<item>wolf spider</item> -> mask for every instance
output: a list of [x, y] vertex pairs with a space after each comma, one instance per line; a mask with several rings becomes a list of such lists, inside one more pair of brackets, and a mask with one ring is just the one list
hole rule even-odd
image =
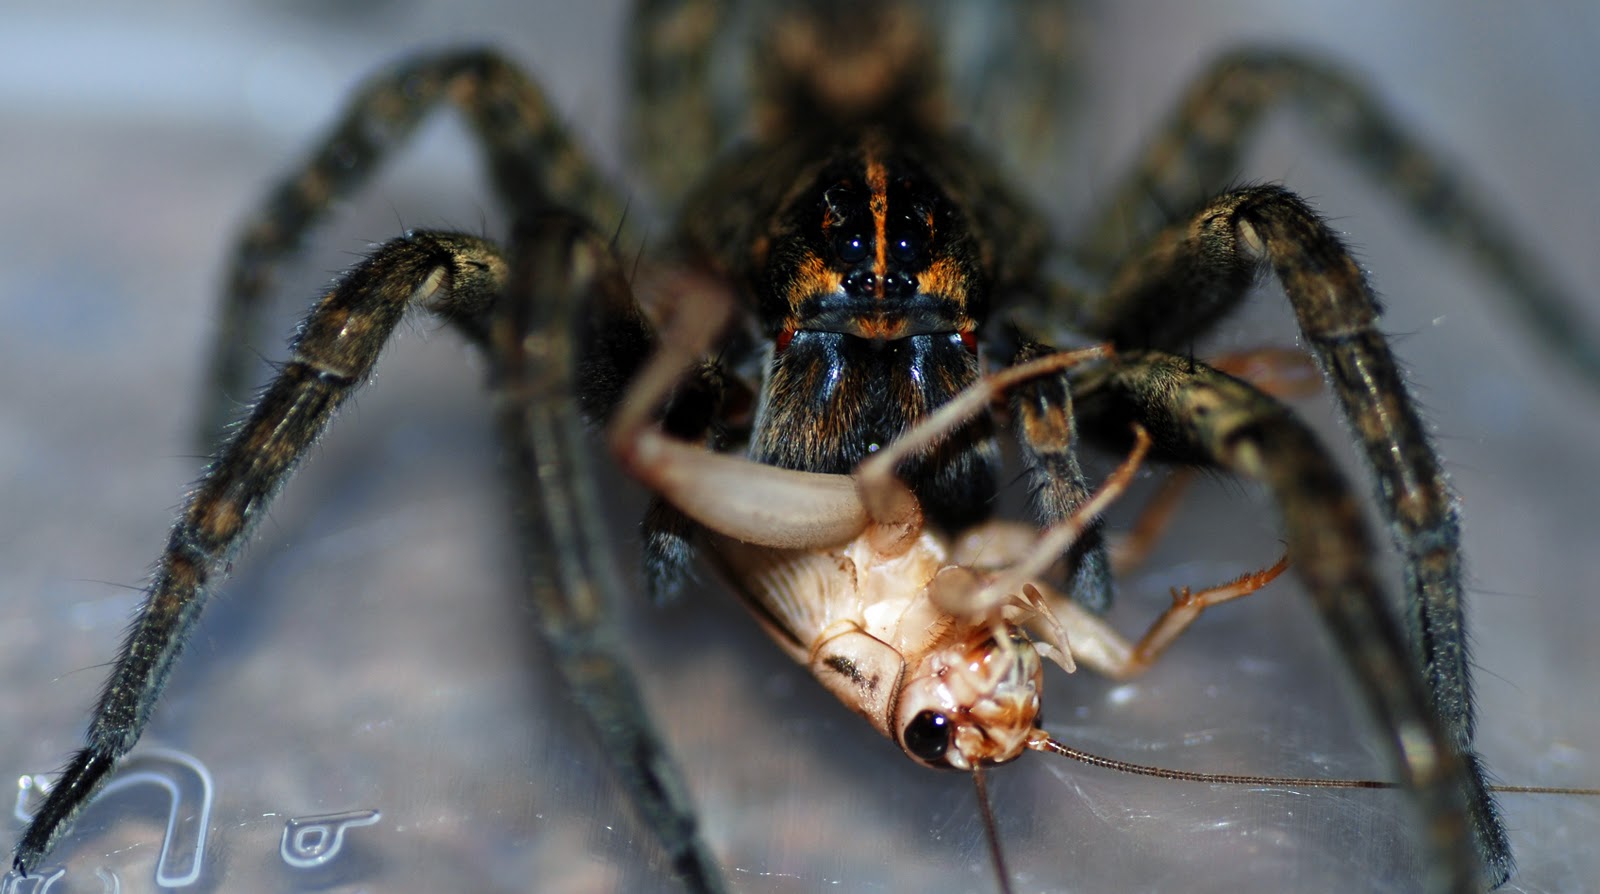
[[[502, 178], [502, 192], [508, 192], [510, 202], [517, 203], [515, 196], [519, 192], [526, 193], [514, 186], [507, 187], [503, 185], [505, 180], [508, 179], [513, 182], [519, 177], [517, 171], [498, 171], [499, 176]], [[612, 221], [621, 217], [617, 210], [613, 210], [609, 211], [600, 211], [600, 213], [594, 213], [596, 221]], [[1213, 178], [1200, 178], [1200, 183], [1204, 192], [1210, 192], [1211, 187], [1218, 186], [1214, 180], [1214, 175]], [[998, 326], [990, 325], [990, 331]], [[1031, 321], [1036, 325], [1041, 325], [1036, 321]], [[1117, 339], [1126, 343], [1127, 339]], [[1087, 390], [1089, 385], [1083, 385]], [[1140, 227], [1133, 227], [1135, 231]], [[1053, 325], [1053, 323], [1046, 323], [1046, 325]], [[1093, 389], [1090, 389], [1090, 393], [1093, 393]]]

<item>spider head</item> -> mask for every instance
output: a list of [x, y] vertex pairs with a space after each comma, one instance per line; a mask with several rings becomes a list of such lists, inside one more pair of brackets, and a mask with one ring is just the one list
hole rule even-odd
[[790, 200], [783, 229], [775, 235], [766, 267], [764, 316], [781, 349], [796, 332], [838, 332], [878, 342], [922, 335], [951, 335], [974, 347], [980, 297], [986, 299], [987, 287], [964, 218], [928, 169], [916, 159], [887, 153], [871, 141], [841, 152]]
[[895, 720], [899, 743], [910, 757], [929, 767], [962, 770], [1008, 762], [1021, 754], [1036, 726], [1042, 682], [1042, 663], [1037, 652], [1019, 631], [1007, 624], [1003, 638], [992, 636], [992, 626], [971, 627], [971, 634], [946, 647], [930, 650], [918, 663], [908, 666]]

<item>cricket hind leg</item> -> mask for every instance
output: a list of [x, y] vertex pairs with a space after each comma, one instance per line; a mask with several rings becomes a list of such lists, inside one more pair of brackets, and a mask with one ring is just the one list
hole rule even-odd
[[1066, 632], [1073, 656], [1106, 677], [1119, 681], [1131, 679], [1149, 671], [1156, 662], [1209, 608], [1256, 593], [1288, 569], [1288, 560], [1285, 556], [1272, 566], [1246, 573], [1224, 583], [1196, 590], [1186, 586], [1171, 591], [1172, 603], [1147, 628], [1137, 641], [1130, 641], [1099, 617], [1085, 611], [1072, 600], [1044, 585], [1036, 583], [1046, 605], [1054, 611]]

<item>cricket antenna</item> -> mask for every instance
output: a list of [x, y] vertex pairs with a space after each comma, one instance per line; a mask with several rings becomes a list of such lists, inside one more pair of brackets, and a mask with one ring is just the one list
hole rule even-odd
[[991, 801], [988, 795], [983, 769], [981, 763], [973, 763], [972, 772], [980, 814], [991, 855], [991, 861], [997, 876], [999, 894], [1012, 894], [1009, 871], [1006, 864], [993, 813]]
[[1267, 776], [1194, 772], [1137, 764], [1082, 751], [1055, 739], [1042, 729], [1035, 729], [1026, 746], [1032, 750], [1052, 753], [1093, 766], [1133, 774], [1172, 780], [1206, 783], [1285, 787], [1307, 787], [1385, 789], [1401, 788], [1399, 783], [1374, 780], [1348, 780], [1321, 778]]
[[[1215, 784], [1225, 784], [1287, 788], [1397, 789], [1404, 786], [1394, 781], [1254, 775], [1194, 772], [1137, 764], [1082, 751], [1053, 738], [1049, 733], [1041, 729], [1034, 729], [1026, 746], [1032, 750], [1052, 753], [1093, 766], [1127, 773], [1171, 780]], [[1600, 789], [1588, 788], [1504, 785], [1491, 785], [1490, 791], [1507, 793], [1600, 796]]]

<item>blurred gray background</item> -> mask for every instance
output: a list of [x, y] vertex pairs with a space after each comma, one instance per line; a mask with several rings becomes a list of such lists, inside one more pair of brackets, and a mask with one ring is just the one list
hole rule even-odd
[[[528, 66], [609, 170], [628, 182], [620, 147], [622, 3], [359, 2], [9, 4], [0, 15], [0, 660], [0, 774], [50, 772], [72, 749], [179, 497], [202, 465], [190, 440], [217, 284], [233, 230], [267, 184], [294, 163], [363, 74], [419, 46], [488, 41]], [[278, 504], [205, 619], [144, 741], [190, 752], [216, 775], [216, 804], [202, 890], [667, 891], [581, 728], [549, 685], [514, 589], [480, 362], [430, 320], [416, 320]], [[1600, 631], [1599, 478], [1600, 396], [1579, 387], [1502, 310], [1506, 301], [1462, 256], [1435, 243], [1292, 118], [1273, 121], [1241, 178], [1280, 180], [1312, 198], [1359, 249], [1389, 305], [1387, 318], [1464, 501], [1485, 759], [1506, 783], [1600, 785]], [[1493, 200], [1600, 328], [1595, 222], [1600, 203], [1600, 15], [1591, 4], [1240, 2], [1206, 4], [1107, 3], [1084, 13], [1081, 123], [1037, 188], [1069, 223], [1099, 196], [1209, 58], [1243, 40], [1309, 47], [1344, 61]], [[728, 597], [710, 584], [678, 606], [657, 609], [638, 596], [620, 609], [642, 671], [735, 888], [754, 892], [993, 890], [968, 779], [918, 769], [791, 666]], [[1000, 826], [1022, 891], [1414, 890], [1418, 883], [1405, 799], [1385, 794], [1231, 790], [1120, 777], [1031, 755], [991, 776]], [[1203, 621], [1149, 677], [1126, 687], [1054, 674], [1046, 718], [1057, 733], [1105, 754], [1184, 768], [1305, 775], [1384, 775], [1381, 752], [1303, 598], [1285, 582]], [[457, 125], [444, 115], [324, 232], [285, 283], [275, 324], [284, 335], [324, 282], [368, 247], [411, 226], [498, 227], [497, 211]], [[1168, 586], [1208, 583], [1272, 561], [1278, 548], [1270, 509], [1250, 487], [1203, 483], [1149, 567], [1125, 584], [1115, 622], [1131, 634], [1161, 609]], [[1570, 892], [1600, 885], [1600, 802], [1510, 795], [1504, 801], [1522, 867], [1508, 891]], [[91, 813], [66, 849], [68, 890], [101, 890], [94, 868], [112, 869], [128, 891], [150, 887], [162, 825], [149, 804], [125, 800]], [[383, 820], [349, 832], [342, 855], [318, 870], [290, 870], [277, 856], [285, 818], [373, 808]], [[1279, 293], [1267, 287], [1218, 347], [1295, 343]], [[621, 553], [630, 571], [638, 493], [625, 489], [614, 507]], [[1346, 457], [1341, 429], [1320, 397], [1303, 407]]]

